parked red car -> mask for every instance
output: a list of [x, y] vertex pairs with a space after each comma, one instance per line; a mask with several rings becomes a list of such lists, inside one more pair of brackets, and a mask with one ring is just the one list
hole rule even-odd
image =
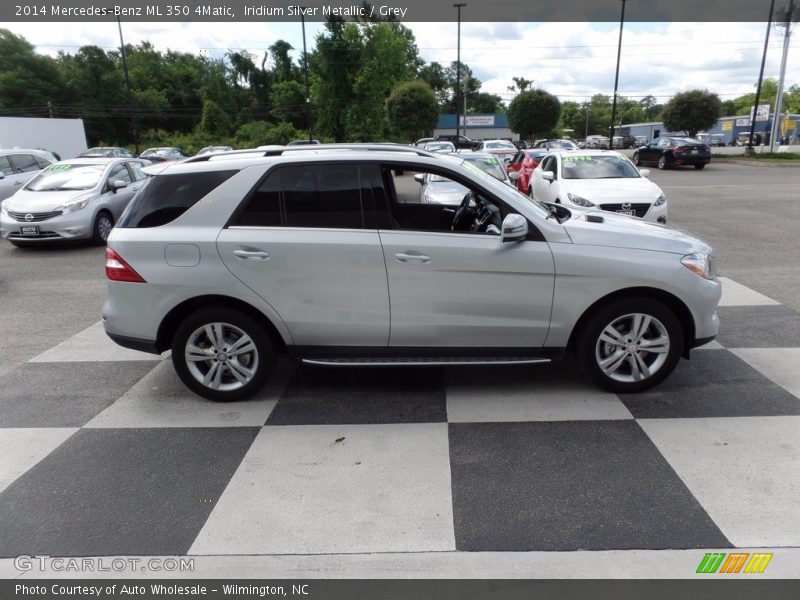
[[511, 173], [520, 173], [514, 182], [517, 188], [521, 193], [529, 194], [530, 182], [531, 175], [533, 171], [538, 165], [542, 158], [551, 151], [544, 149], [525, 149], [518, 152], [506, 167], [507, 172], [512, 180], [515, 180]]

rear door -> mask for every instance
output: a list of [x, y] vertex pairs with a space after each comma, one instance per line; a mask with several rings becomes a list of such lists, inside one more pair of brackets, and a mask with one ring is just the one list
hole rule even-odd
[[220, 256], [231, 272], [272, 306], [289, 328], [295, 344], [307, 346], [387, 346], [390, 324], [387, 276], [378, 231], [369, 218], [373, 213], [371, 189], [365, 167], [352, 163], [330, 164], [310, 163], [274, 167], [244, 202], [227, 227], [220, 233], [217, 243]]
[[0, 183], [0, 198], [4, 198], [13, 194], [32, 178], [39, 173], [41, 169], [34, 156], [30, 154], [14, 153], [1, 158], [5, 158], [3, 172], [8, 174]]

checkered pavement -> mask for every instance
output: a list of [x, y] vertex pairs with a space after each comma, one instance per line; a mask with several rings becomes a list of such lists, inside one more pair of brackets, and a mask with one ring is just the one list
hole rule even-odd
[[638, 395], [614, 395], [590, 385], [570, 361], [526, 367], [338, 369], [281, 364], [271, 383], [252, 401], [218, 405], [190, 394], [177, 379], [169, 361], [117, 347], [106, 338], [99, 323], [55, 346], [0, 379], [0, 557], [40, 554], [59, 556], [158, 555], [293, 555], [393, 553], [795, 547], [800, 544], [800, 314], [736, 282], [725, 280], [720, 315], [722, 330], [716, 342], [696, 351], [659, 387]]

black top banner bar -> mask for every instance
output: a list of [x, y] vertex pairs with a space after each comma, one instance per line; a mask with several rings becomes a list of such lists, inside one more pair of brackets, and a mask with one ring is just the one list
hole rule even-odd
[[[225, 21], [292, 22], [303, 18], [308, 21], [324, 21], [335, 16], [349, 21], [393, 18], [405, 22], [450, 22], [458, 19], [453, 0], [376, 0], [372, 4], [357, 1], [273, 0], [4, 0], [0, 5], [0, 22], [79, 22], [115, 20], [153, 22]], [[764, 22], [768, 19], [770, 0], [669, 0], [661, 2], [646, 0], [473, 0], [461, 8], [461, 20], [467, 22], [618, 22], [624, 1], [626, 22]], [[789, 6], [789, 0], [776, 0], [776, 16]]]

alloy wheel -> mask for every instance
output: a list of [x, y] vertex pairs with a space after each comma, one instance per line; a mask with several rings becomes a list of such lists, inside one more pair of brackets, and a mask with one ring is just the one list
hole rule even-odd
[[643, 381], [655, 375], [663, 366], [667, 360], [670, 348], [670, 336], [664, 324], [655, 317], [642, 313], [631, 313], [617, 317], [602, 330], [595, 344], [595, 359], [599, 368], [609, 378], [616, 381], [626, 383]]
[[185, 344], [184, 355], [189, 372], [195, 380], [204, 386], [213, 390], [226, 391], [236, 390], [248, 384], [257, 374], [259, 363], [259, 355], [255, 342], [243, 329], [229, 323], [214, 322], [202, 325], [193, 331]]

